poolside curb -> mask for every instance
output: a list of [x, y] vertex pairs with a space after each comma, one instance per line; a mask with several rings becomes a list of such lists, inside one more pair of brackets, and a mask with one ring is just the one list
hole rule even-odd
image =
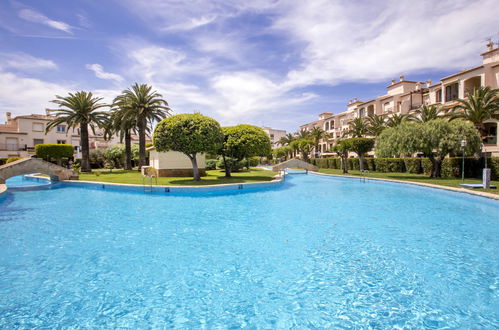
[[492, 199], [499, 200], [499, 195], [494, 194], [485, 192], [476, 191], [472, 191], [467, 189], [461, 188], [450, 187], [432, 184], [416, 182], [412, 181], [407, 181], [391, 179], [377, 178], [366, 176], [356, 176], [348, 175], [330, 174], [317, 172], [313, 171], [312, 174], [327, 176], [339, 177], [354, 178], [358, 179], [361, 178], [365, 178], [371, 180], [408, 184], [421, 186], [451, 191], [473, 195]]
[[150, 190], [147, 192], [172, 193], [208, 192], [226, 191], [243, 190], [274, 187], [284, 182], [284, 181], [282, 176], [277, 175], [270, 181], [266, 181], [250, 183], [242, 183], [194, 186], [186, 186], [150, 185], [115, 183], [92, 181], [68, 180], [58, 181], [66, 185], [73, 186], [87, 187], [101, 189], [120, 191], [137, 191], [144, 192], [145, 189]]

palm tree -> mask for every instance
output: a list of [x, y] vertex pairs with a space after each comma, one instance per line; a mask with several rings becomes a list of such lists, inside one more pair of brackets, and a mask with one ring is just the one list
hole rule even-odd
[[346, 134], [352, 135], [354, 137], [362, 137], [368, 134], [369, 128], [368, 124], [365, 118], [359, 117], [354, 119], [349, 122], [349, 129]]
[[132, 118], [136, 121], [139, 138], [139, 167], [146, 165], [146, 134], [148, 129], [152, 124], [153, 122], [163, 120], [168, 114], [169, 116], [171, 110], [167, 103], [162, 97], [162, 95], [152, 90], [152, 86], [148, 86], [147, 84], [141, 84], [135, 83], [132, 87], [122, 92], [122, 94], [115, 98], [115, 104], [122, 104], [128, 109], [125, 116], [128, 120], [132, 120]]
[[289, 145], [295, 138], [295, 136], [291, 133], [287, 133], [287, 134], [279, 139], [278, 143], [282, 145], [282, 146]]
[[309, 131], [305, 129], [301, 129], [301, 130], [295, 133], [295, 138], [298, 139], [308, 139], [310, 136], [310, 131]]
[[463, 119], [472, 122], [479, 131], [482, 138], [486, 136], [486, 132], [484, 122], [490, 119], [499, 119], [499, 89], [492, 89], [489, 87], [484, 87], [482, 86], [470, 93], [467, 93], [467, 99], [458, 99], [459, 104], [454, 107], [450, 114], [450, 119]]
[[99, 97], [94, 97], [92, 92], [80, 91], [75, 93], [70, 93], [65, 98], [56, 94], [56, 99], [51, 101], [59, 106], [59, 109], [49, 109], [50, 112], [54, 112], [56, 118], [50, 121], [46, 127], [46, 132], [59, 124], [66, 123], [68, 127], [68, 131], [79, 126], [80, 132], [80, 142], [82, 154], [81, 172], [90, 172], [89, 153], [89, 143], [88, 128], [90, 127], [95, 135], [95, 127], [101, 127], [104, 123], [108, 113], [96, 110], [109, 106], [103, 103], [99, 103], [104, 99]]
[[377, 137], [386, 127], [386, 121], [384, 116], [376, 115], [370, 115], [367, 117], [368, 127], [368, 133], [369, 135]]
[[442, 108], [434, 105], [428, 106], [429, 105], [424, 105], [419, 108], [415, 110], [413, 116], [411, 116], [410, 120], [417, 122], [424, 123], [444, 116], [444, 112]]
[[288, 146], [289, 148], [288, 149], [290, 158], [293, 158], [294, 154], [294, 152], [293, 148], [289, 147], [291, 143], [293, 141], [296, 139], [295, 135], [291, 133], [287, 133], [285, 136], [281, 137], [281, 139], [277, 142], [283, 146]]
[[396, 127], [400, 125], [402, 123], [406, 121], [411, 119], [411, 116], [406, 114], [395, 114], [387, 118], [386, 125], [386, 127]]
[[124, 139], [125, 149], [125, 162], [124, 166], [125, 170], [132, 170], [132, 157], [131, 138], [131, 134], [135, 131], [137, 124], [135, 118], [128, 118], [127, 113], [129, 109], [127, 104], [118, 102], [119, 103], [114, 103], [107, 121], [106, 125], [105, 134], [105, 138], [110, 139], [114, 134], [118, 135], [121, 143]]
[[313, 128], [309, 133], [309, 137], [313, 140], [314, 144], [314, 151], [317, 157], [319, 147], [319, 143], [321, 139], [329, 137], [329, 134], [321, 128], [319, 127], [313, 127]]

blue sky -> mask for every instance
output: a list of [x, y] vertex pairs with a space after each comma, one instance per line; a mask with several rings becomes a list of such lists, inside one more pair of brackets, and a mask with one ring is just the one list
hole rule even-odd
[[176, 113], [199, 111], [215, 118], [223, 125], [247, 123], [295, 131], [299, 125], [316, 119], [319, 113], [327, 111], [337, 113], [345, 110], [348, 100], [356, 97], [365, 101], [383, 94], [390, 80], [402, 74], [409, 80], [433, 81], [462, 69], [478, 65], [488, 37], [497, 41], [499, 26], [499, 7], [494, 0], [454, 1], [366, 1], [275, 1], [87, 0], [44, 0], [22, 1], [0, 0], [0, 114], [10, 111], [15, 114], [42, 113], [56, 94], [65, 95], [68, 91], [89, 90], [110, 101], [121, 91], [135, 82], [152, 84], [164, 97]]

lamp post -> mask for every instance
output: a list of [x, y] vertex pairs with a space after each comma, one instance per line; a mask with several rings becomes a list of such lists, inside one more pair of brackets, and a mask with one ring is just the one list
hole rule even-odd
[[465, 152], [465, 148], [467, 144], [467, 143], [466, 139], [462, 139], [464, 140], [461, 140], [461, 146], [463, 151], [462, 156], [462, 180], [464, 183], [464, 165], [465, 159], [464, 161]]

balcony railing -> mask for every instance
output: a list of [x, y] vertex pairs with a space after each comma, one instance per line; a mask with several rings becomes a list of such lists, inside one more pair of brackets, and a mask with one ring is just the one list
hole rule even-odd
[[26, 151], [27, 149], [27, 145], [25, 144], [0, 144], [0, 151]]

